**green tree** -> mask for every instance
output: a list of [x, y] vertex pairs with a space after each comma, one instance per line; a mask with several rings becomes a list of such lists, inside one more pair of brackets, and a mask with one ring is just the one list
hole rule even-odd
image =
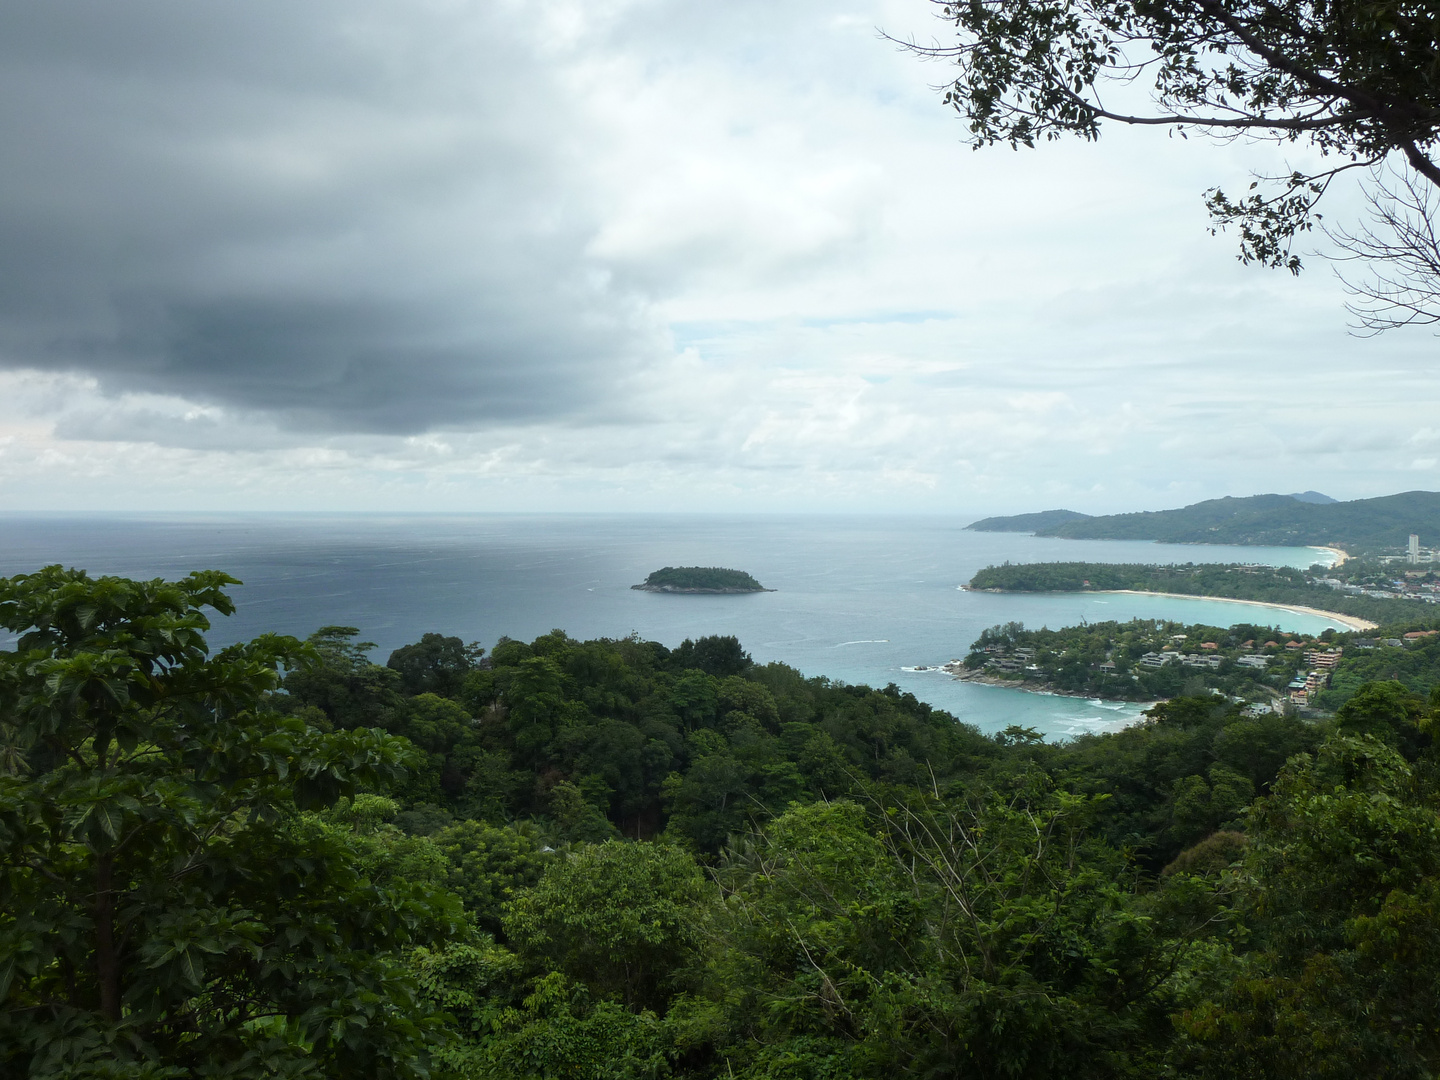
[[476, 726], [471, 716], [456, 702], [430, 692], [423, 692], [391, 708], [386, 726], [392, 733], [403, 736], [428, 757], [428, 767], [419, 770], [405, 786], [405, 796], [412, 802], [446, 803], [462, 796], [472, 772], [482, 757]]
[[1371, 736], [1399, 750], [1412, 761], [1431, 740], [1420, 730], [1419, 723], [1425, 707], [1423, 701], [1397, 681], [1365, 683], [1336, 713], [1338, 729], [1348, 734]]
[[1134, 891], [1122, 856], [1084, 835], [1096, 801], [1051, 790], [1041, 774], [1031, 772], [1012, 793], [983, 792], [966, 801], [909, 793], [903, 802], [878, 801], [870, 814], [853, 802], [794, 807], [733, 854], [718, 875], [728, 894], [719, 918], [721, 944], [706, 994], [723, 1020], [711, 1023], [715, 1053], [735, 1059], [737, 1076], [927, 1076], [1100, 1077], [1152, 1071], [1170, 1037], [1165, 984], [1185, 931], [1168, 943]]
[[0, 782], [0, 1073], [33, 1076], [407, 1076], [419, 1073], [427, 1019], [397, 958], [401, 950], [457, 928], [455, 901], [422, 885], [393, 879], [381, 887], [364, 875], [351, 832], [301, 812], [402, 775], [404, 745], [371, 729], [325, 734], [269, 708], [281, 664], [294, 671], [309, 660], [300, 642], [271, 636], [207, 655], [205, 606], [227, 615], [234, 608], [223, 589], [236, 580], [216, 572], [196, 573], [176, 582], [97, 578], [58, 566], [0, 581], [0, 625], [19, 635], [16, 649], [0, 653], [0, 728], [12, 766]]
[[509, 679], [504, 694], [509, 713], [509, 726], [514, 738], [516, 756], [519, 762], [534, 767], [545, 761], [553, 749], [552, 742], [562, 728], [580, 726], [586, 716], [584, 705], [567, 699], [565, 674], [554, 660], [547, 656], [535, 656], [520, 660]]
[[516, 828], [491, 826], [477, 821], [467, 820], [443, 829], [433, 839], [447, 859], [449, 868], [449, 886], [463, 901], [481, 928], [492, 933], [500, 931], [503, 906], [523, 889], [535, 885], [548, 859], [535, 838]]
[[[485, 1044], [515, 1011], [525, 981], [520, 961], [512, 952], [486, 938], [474, 941], [452, 942], [439, 949], [420, 946], [411, 953], [408, 963], [420, 987], [421, 998], [432, 1010], [443, 1011], [450, 1019], [455, 1038], [437, 1051], [435, 1059], [440, 1077], [474, 1077], [486, 1063]], [[507, 1075], [522, 1075], [520, 1069]]]
[[686, 638], [671, 655], [672, 664], [681, 670], [695, 668], [714, 676], [721, 677], [742, 674], [754, 663], [749, 654], [743, 650], [737, 638], [732, 635], [710, 635], [694, 640]]
[[618, 830], [594, 804], [587, 799], [584, 792], [576, 785], [568, 781], [561, 781], [550, 792], [548, 798], [550, 814], [556, 839], [562, 843], [597, 843], [618, 838]]
[[682, 850], [661, 844], [614, 841], [573, 849], [565, 859], [549, 864], [537, 886], [522, 893], [510, 904], [504, 918], [505, 933], [520, 952], [583, 983], [598, 996], [618, 999], [630, 1008], [664, 1008], [676, 972], [690, 959], [699, 942], [699, 910], [711, 892], [693, 857]]
[[1178, 1017], [1189, 1042], [1181, 1059], [1199, 1075], [1253, 1080], [1432, 1077], [1440, 1065], [1440, 815], [1418, 772], [1399, 754], [1374, 736], [1339, 734], [1327, 741], [1315, 756], [1300, 755], [1252, 814], [1240, 914], [1248, 930], [1238, 953], [1219, 962], [1210, 976], [1222, 985], [1211, 999], [1192, 1005]]
[[459, 637], [449, 637], [436, 633], [425, 633], [419, 642], [401, 647], [390, 654], [386, 666], [399, 673], [402, 692], [411, 695], [431, 693], [452, 697], [458, 693], [466, 677], [477, 665], [485, 650], [474, 643], [467, 645]]
[[585, 985], [576, 983], [557, 971], [536, 979], [532, 992], [524, 997], [518, 1008], [507, 1008], [495, 1018], [491, 1035], [468, 1057], [465, 1075], [491, 1080], [658, 1080], [670, 1075], [671, 1034], [651, 1010], [632, 1011], [613, 1000], [596, 1000]]
[[391, 712], [402, 700], [398, 692], [400, 674], [370, 661], [367, 651], [374, 648], [374, 643], [355, 640], [360, 632], [357, 627], [324, 626], [306, 640], [312, 650], [310, 662], [287, 672], [283, 685], [297, 707], [308, 707], [320, 710], [333, 725], [344, 728], [385, 726]]
[[[1300, 259], [1290, 251], [1293, 237], [1311, 227], [1314, 207], [1336, 175], [1396, 159], [1427, 188], [1440, 184], [1434, 150], [1440, 131], [1440, 80], [1435, 63], [1440, 15], [1431, 4], [1361, 0], [1202, 0], [1192, 3], [1091, 0], [979, 0], [941, 4], [944, 18], [956, 25], [957, 42], [916, 51], [953, 60], [960, 67], [944, 98], [968, 123], [972, 145], [1028, 146], [1069, 135], [1094, 141], [1106, 123], [1200, 131], [1224, 138], [1242, 136], [1310, 147], [1323, 164], [1273, 178], [1274, 186], [1234, 201], [1215, 188], [1208, 195], [1216, 225], [1238, 224], [1242, 259], [1299, 271]], [[1149, 89], [1152, 108], [1134, 106], [1136, 85]]]

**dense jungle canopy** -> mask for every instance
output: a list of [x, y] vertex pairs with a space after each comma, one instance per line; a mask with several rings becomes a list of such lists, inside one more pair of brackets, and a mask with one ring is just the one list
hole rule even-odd
[[208, 614], [231, 611], [223, 573], [144, 583], [54, 568], [0, 581], [0, 624], [17, 636], [0, 661], [0, 1072], [29, 1077], [890, 1077], [1426, 1077], [1440, 1065], [1440, 825], [1434, 703], [1390, 682], [1367, 683], [1328, 721], [1245, 716], [1221, 699], [1175, 697], [1123, 732], [1051, 746], [1027, 728], [986, 735], [892, 688], [851, 687], [750, 659], [735, 639], [703, 638], [672, 649], [636, 638], [577, 642], [558, 630], [527, 643], [502, 639], [489, 653], [436, 633], [376, 664], [353, 628], [325, 627], [305, 642], [276, 636], [208, 652]]

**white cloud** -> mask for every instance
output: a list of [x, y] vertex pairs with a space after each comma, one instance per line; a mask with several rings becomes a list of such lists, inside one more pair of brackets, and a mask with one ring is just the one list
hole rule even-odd
[[932, 88], [945, 69], [918, 63], [875, 36], [944, 33], [922, 2], [691, 5], [680, 0], [257, 4], [222, 10], [154, 0], [120, 9], [63, 0], [0, 17], [0, 136], [27, 149], [0, 189], [0, 505], [312, 508], [827, 508], [994, 511], [1064, 505], [1091, 511], [1164, 506], [1217, 494], [1316, 488], [1343, 498], [1413, 487], [1433, 466], [1433, 340], [1422, 333], [1361, 341], [1345, 334], [1342, 290], [1322, 268], [1293, 279], [1237, 266], [1229, 240], [1205, 236], [1201, 191], [1217, 181], [1234, 185], [1265, 153], [1118, 130], [1099, 143], [971, 153]]

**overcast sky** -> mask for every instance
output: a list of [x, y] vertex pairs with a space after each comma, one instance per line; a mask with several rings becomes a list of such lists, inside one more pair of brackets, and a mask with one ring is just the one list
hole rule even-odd
[[935, 88], [947, 71], [900, 52], [878, 35], [946, 37], [928, 0], [474, 0], [49, 0], [0, 0], [0, 509], [786, 510], [1008, 512], [1063, 506], [1091, 512], [1171, 507], [1215, 495], [1317, 489], [1343, 499], [1440, 486], [1435, 336], [1422, 329], [1366, 340], [1348, 334], [1342, 288], [1318, 259], [1299, 278], [1240, 266], [1232, 239], [1207, 235], [1202, 191], [1286, 164], [1276, 151], [1112, 129], [1099, 144], [972, 152]]

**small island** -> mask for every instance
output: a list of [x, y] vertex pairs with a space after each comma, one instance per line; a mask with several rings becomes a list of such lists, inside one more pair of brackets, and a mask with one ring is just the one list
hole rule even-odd
[[670, 593], [715, 594], [736, 594], [775, 591], [765, 588], [748, 573], [736, 570], [716, 567], [665, 567], [648, 575], [645, 582], [631, 587], [637, 590]]

